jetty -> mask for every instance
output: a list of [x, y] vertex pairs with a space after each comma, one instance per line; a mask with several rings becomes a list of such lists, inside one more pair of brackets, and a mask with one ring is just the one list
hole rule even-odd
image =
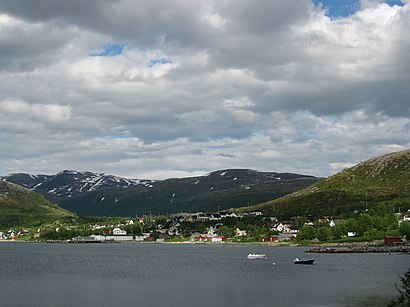
[[352, 246], [329, 247], [315, 247], [305, 251], [311, 253], [406, 253], [410, 254], [410, 245], [386, 246], [380, 246], [358, 245], [350, 245]]

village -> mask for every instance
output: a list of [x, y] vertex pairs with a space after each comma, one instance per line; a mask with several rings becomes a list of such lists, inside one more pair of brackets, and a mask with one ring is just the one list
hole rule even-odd
[[[242, 239], [251, 239], [249, 232], [245, 229], [236, 228], [230, 236], [219, 233], [225, 229], [222, 221], [229, 224], [241, 221], [245, 226], [244, 219], [262, 222], [270, 221], [265, 225], [269, 227], [269, 234], [261, 238], [261, 241], [273, 241], [295, 240], [298, 230], [292, 229], [290, 222], [280, 222], [275, 218], [265, 218], [261, 212], [255, 212], [239, 214], [234, 212], [228, 212], [208, 213], [198, 212], [193, 214], [183, 213], [174, 215], [167, 219], [160, 217], [147, 216], [125, 219], [116, 224], [91, 224], [84, 226], [67, 225], [53, 228], [53, 225], [46, 225], [35, 230], [26, 227], [18, 230], [14, 229], [10, 229], [0, 233], [0, 240], [14, 241], [18, 241], [22, 239], [29, 240], [49, 241], [54, 239], [61, 240], [68, 234], [74, 234], [79, 232], [87, 235], [80, 235], [66, 239], [67, 242], [80, 243], [115, 242], [133, 241], [138, 242], [156, 242], [175, 241], [175, 239], [183, 239], [176, 241], [197, 242], [210, 242], [214, 243], [225, 242], [229, 239], [239, 241]], [[193, 228], [194, 224], [199, 230]]]
[[90, 218], [84, 217], [74, 221], [65, 222], [59, 221], [39, 227], [26, 227], [19, 229], [10, 229], [0, 232], [0, 241], [32, 241], [74, 243], [146, 242], [171, 243], [238, 243], [267, 242], [277, 245], [312, 242], [316, 243], [325, 242], [358, 242], [380, 240], [387, 238], [393, 242], [404, 242], [409, 237], [410, 219], [410, 212], [374, 214], [366, 212], [359, 213], [354, 217], [339, 219], [328, 217], [323, 217], [312, 219], [305, 217], [295, 217], [289, 220], [280, 220], [276, 217], [266, 216], [261, 211], [254, 211], [249, 213], [224, 212], [210, 213], [182, 213], [169, 216], [147, 216], [131, 218]]

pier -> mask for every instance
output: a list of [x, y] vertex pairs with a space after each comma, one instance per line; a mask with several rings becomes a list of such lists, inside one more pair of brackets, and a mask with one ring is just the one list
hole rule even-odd
[[350, 246], [322, 247], [315, 247], [305, 251], [311, 253], [406, 253], [410, 254], [410, 245], [382, 246], [355, 245]]

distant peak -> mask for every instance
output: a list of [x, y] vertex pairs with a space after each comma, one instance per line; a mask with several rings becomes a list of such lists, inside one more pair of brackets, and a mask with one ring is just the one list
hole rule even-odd
[[60, 172], [56, 175], [68, 174], [72, 174], [75, 175], [80, 173], [78, 171], [70, 170], [64, 170]]

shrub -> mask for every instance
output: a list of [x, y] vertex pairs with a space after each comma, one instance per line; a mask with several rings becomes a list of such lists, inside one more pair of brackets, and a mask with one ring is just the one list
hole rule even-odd
[[396, 284], [396, 288], [399, 293], [399, 297], [398, 297], [397, 301], [393, 301], [388, 305], [391, 306], [410, 306], [410, 267], [409, 270], [400, 279], [402, 283], [401, 290]]

